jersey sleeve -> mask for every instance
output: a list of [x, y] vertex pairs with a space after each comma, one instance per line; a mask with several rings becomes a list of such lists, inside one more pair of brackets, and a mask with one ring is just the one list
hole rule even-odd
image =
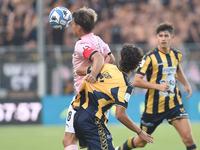
[[75, 49], [76, 53], [81, 56], [83, 56], [88, 59], [91, 60], [91, 57], [94, 53], [99, 52], [97, 50], [91, 47], [91, 45], [83, 41], [78, 41], [76, 44]]
[[180, 53], [178, 53], [178, 66], [177, 70], [180, 68], [182, 59], [182, 54]]
[[110, 54], [111, 52], [110, 48], [109, 48], [108, 44], [105, 44], [105, 42], [103, 47], [104, 53], [106, 53]]
[[98, 40], [100, 44], [100, 46], [104, 47], [103, 48], [103, 52], [101, 53], [106, 53], [110, 54], [111, 52], [110, 48], [109, 48], [108, 44], [107, 44], [99, 37], [98, 36]]
[[103, 51], [102, 49], [102, 53], [107, 53], [108, 55], [105, 60], [105, 63], [108, 63], [110, 60], [110, 56], [109, 56], [111, 53], [111, 51], [108, 45], [108, 44], [105, 43], [101, 38], [97, 36], [98, 38], [99, 43], [100, 45], [98, 46], [102, 47]]
[[138, 74], [142, 76], [144, 76], [145, 75], [147, 71], [150, 67], [152, 64], [151, 65], [151, 60], [150, 56], [147, 55], [146, 54], [140, 64], [136, 70], [136, 74]]
[[118, 105], [124, 107], [126, 109], [127, 109], [129, 100], [133, 92], [133, 87], [127, 86], [123, 87], [122, 87], [111, 89], [111, 92], [115, 100], [115, 103], [113, 104]]

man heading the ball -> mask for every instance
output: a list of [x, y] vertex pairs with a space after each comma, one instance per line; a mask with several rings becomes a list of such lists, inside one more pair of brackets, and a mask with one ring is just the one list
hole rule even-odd
[[[118, 120], [128, 128], [132, 131], [137, 133], [140, 138], [149, 143], [153, 143], [152, 136], [141, 130], [129, 117], [126, 113], [126, 110], [128, 106], [129, 99], [133, 92], [133, 86], [129, 79], [129, 74], [136, 69], [142, 59], [143, 53], [141, 49], [131, 44], [124, 44], [120, 52], [121, 58], [118, 66], [111, 64], [105, 63], [100, 73], [97, 78], [95, 83], [91, 84], [85, 80], [83, 80], [82, 86], [75, 100], [72, 104], [73, 108], [77, 111], [74, 117], [74, 125], [76, 137], [79, 139], [79, 146], [82, 148], [87, 147], [88, 150], [114, 150], [112, 136], [106, 126], [107, 120], [105, 113], [114, 105], [116, 105], [116, 110], [115, 115]], [[93, 69], [91, 66], [83, 68], [83, 65], [80, 71], [78, 68], [77, 73], [80, 75], [84, 75], [89, 72]]]
[[[110, 50], [110, 49], [107, 44], [103, 42], [103, 40], [99, 37], [93, 34], [92, 31], [94, 29], [95, 23], [97, 19], [97, 15], [93, 9], [84, 7], [82, 8], [72, 14], [72, 22], [73, 32], [74, 36], [78, 38], [78, 40], [75, 45], [72, 64], [73, 62], [74, 81], [75, 81], [74, 85], [76, 89], [77, 93], [80, 89], [83, 81], [84, 76], [79, 76], [76, 72], [77, 68], [86, 63], [91, 62], [93, 63], [93, 69], [90, 74], [85, 75], [85, 80], [92, 83], [96, 82], [96, 78], [104, 64], [104, 61], [108, 63], [114, 63], [115, 59]], [[63, 145], [65, 149], [66, 150], [78, 150], [77, 141], [76, 137], [74, 133], [75, 133], [73, 126], [74, 114], [77, 112], [72, 109], [71, 105], [70, 104], [68, 111], [68, 115], [66, 119], [66, 127], [65, 134], [63, 140]], [[72, 103], [74, 99], [75, 98], [73, 98]]]

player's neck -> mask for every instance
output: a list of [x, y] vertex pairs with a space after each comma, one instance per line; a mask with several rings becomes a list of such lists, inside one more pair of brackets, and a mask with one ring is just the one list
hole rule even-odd
[[169, 53], [171, 49], [169, 48], [171, 47], [163, 48], [160, 46], [158, 46], [159, 50], [165, 53]]
[[79, 32], [79, 39], [84, 36], [90, 33], [81, 32], [80, 34]]
[[118, 67], [120, 70], [128, 75], [130, 75], [130, 74], [132, 71], [127, 72], [123, 71], [123, 70], [120, 66], [119, 64]]

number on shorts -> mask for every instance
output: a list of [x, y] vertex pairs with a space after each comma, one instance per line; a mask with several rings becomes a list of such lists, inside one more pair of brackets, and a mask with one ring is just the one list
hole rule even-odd
[[69, 111], [67, 119], [67, 121], [70, 121], [72, 113], [72, 111]]
[[180, 108], [181, 113], [186, 113], [185, 109], [184, 108]]

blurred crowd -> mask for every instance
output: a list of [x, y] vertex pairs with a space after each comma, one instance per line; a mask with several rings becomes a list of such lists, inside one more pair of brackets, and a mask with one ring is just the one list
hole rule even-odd
[[[123, 43], [127, 42], [131, 43], [148, 44], [153, 46], [157, 44], [155, 40], [155, 29], [158, 24], [162, 22], [170, 22], [174, 24], [176, 37], [173, 43], [178, 45], [184, 43], [200, 43], [200, 0], [44, 0], [44, 17], [46, 40], [47, 45], [61, 44], [62, 45], [74, 45], [77, 39], [73, 37], [72, 28], [71, 26], [62, 31], [56, 30], [52, 28], [48, 21], [48, 15], [53, 8], [59, 6], [63, 6], [67, 8], [72, 12], [77, 11], [80, 7], [85, 6], [93, 8], [98, 13], [98, 20], [94, 29], [94, 33], [100, 36], [103, 40], [109, 44]], [[37, 43], [37, 23], [36, 0], [0, 0], [0, 45], [23, 45], [26, 47], [35, 47]]]
[[[178, 48], [183, 47], [183, 43], [200, 43], [200, 0], [44, 0], [44, 21], [39, 20], [42, 26], [44, 22], [45, 37], [45, 41], [49, 48], [53, 45], [73, 46], [78, 39], [73, 36], [72, 27], [71, 26], [64, 30], [55, 30], [49, 23], [49, 14], [52, 9], [58, 6], [62, 6], [68, 8], [72, 13], [78, 10], [79, 8], [84, 6], [92, 8], [98, 13], [98, 19], [94, 31], [95, 34], [100, 36], [107, 44], [121, 44], [125, 43], [146, 44], [150, 47], [154, 47], [158, 45], [155, 36], [156, 35], [155, 30], [158, 24], [162, 22], [169, 22], [174, 24], [175, 28], [175, 38], [172, 43]], [[4, 46], [22, 46], [26, 51], [31, 49], [36, 50], [37, 42], [37, 26], [38, 22], [37, 17], [36, 4], [37, 0], [0, 0], [0, 49]], [[58, 74], [56, 74], [57, 70], [52, 71], [52, 85], [53, 89], [50, 93], [57, 95], [61, 92], [65, 94], [74, 94], [72, 75], [67, 72], [72, 72], [66, 69], [70, 66], [66, 65], [62, 76], [63, 80], [62, 89], [59, 84], [60, 79]], [[189, 64], [185, 58], [187, 52], [186, 48], [181, 48], [185, 60], [182, 66], [187, 70], [186, 75], [194, 90], [200, 89], [199, 66], [195, 61], [190, 63]], [[200, 55], [195, 52], [191, 60]]]

